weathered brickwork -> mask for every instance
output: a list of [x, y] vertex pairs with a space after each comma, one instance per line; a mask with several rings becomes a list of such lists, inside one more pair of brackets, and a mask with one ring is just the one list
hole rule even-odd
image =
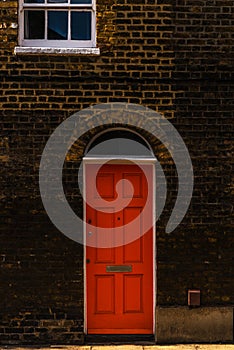
[[[39, 194], [38, 173], [41, 154], [50, 134], [65, 119], [76, 112], [93, 104], [111, 102], [125, 102], [143, 105], [161, 113], [172, 122], [183, 138], [189, 150], [194, 168], [194, 194], [189, 210], [181, 225], [172, 234], [165, 234], [165, 227], [175, 202], [177, 191], [177, 177], [176, 170], [170, 155], [164, 146], [150, 135], [143, 135], [153, 147], [168, 180], [168, 195], [165, 209], [157, 225], [157, 306], [187, 306], [187, 290], [191, 288], [201, 289], [201, 303], [205, 306], [233, 306], [233, 224], [232, 219], [233, 199], [232, 178], [233, 156], [232, 151], [233, 129], [233, 19], [234, 5], [232, 0], [97, 0], [97, 41], [101, 56], [14, 55], [18, 34], [18, 1], [5, 0], [0, 2], [0, 39], [1, 87], [0, 92], [1, 114], [1, 129], [0, 150], [1, 172], [0, 299], [0, 344], [35, 343], [83, 343], [83, 247], [68, 239], [55, 228], [45, 213]], [[84, 135], [67, 158], [64, 173], [66, 194], [71, 204], [82, 216], [82, 198], [73, 189], [77, 181], [77, 168], [85, 148], [98, 129]]]

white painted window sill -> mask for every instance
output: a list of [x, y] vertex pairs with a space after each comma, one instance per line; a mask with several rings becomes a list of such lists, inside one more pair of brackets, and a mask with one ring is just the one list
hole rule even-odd
[[14, 54], [19, 55], [30, 55], [34, 54], [37, 55], [41, 54], [54, 55], [100, 55], [100, 49], [98, 48], [65, 48], [45, 47], [30, 47], [16, 46], [14, 49]]

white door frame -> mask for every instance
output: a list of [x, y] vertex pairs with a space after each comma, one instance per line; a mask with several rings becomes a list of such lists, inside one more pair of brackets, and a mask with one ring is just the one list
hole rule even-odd
[[110, 164], [130, 164], [135, 163], [140, 165], [143, 164], [147, 164], [152, 165], [153, 173], [153, 199], [152, 197], [153, 203], [152, 207], [153, 229], [153, 278], [153, 315], [153, 334], [156, 335], [156, 318], [155, 320], [156, 312], [156, 297], [157, 285], [156, 256], [156, 208], [155, 204], [156, 182], [155, 165], [158, 159], [151, 157], [147, 158], [131, 157], [125, 157], [123, 156], [119, 157], [113, 156], [115, 157], [83, 157], [83, 199], [84, 197], [83, 206], [84, 217], [83, 224], [83, 251], [84, 291], [84, 334], [87, 334], [87, 302], [86, 273], [86, 180], [86, 164], [102, 164], [107, 162]]

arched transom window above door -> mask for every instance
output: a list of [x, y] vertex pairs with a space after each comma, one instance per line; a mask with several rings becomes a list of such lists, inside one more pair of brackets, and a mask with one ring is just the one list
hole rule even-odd
[[86, 152], [86, 157], [132, 157], [155, 158], [151, 149], [149, 145], [138, 133], [125, 129], [111, 129], [103, 132], [95, 137], [88, 146]]

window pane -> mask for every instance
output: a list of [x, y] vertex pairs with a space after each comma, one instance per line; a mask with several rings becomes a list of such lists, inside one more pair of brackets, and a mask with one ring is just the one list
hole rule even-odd
[[44, 0], [24, 0], [24, 3], [43, 3], [46, 1]]
[[68, 0], [47, 0], [47, 3], [68, 3]]
[[24, 38], [27, 39], [44, 39], [45, 25], [45, 12], [43, 11], [29, 10], [25, 10], [24, 15]]
[[92, 0], [71, 0], [71, 4], [91, 4], [92, 2]]
[[48, 39], [53, 40], [65, 40], [67, 39], [68, 27], [68, 12], [66, 11], [48, 11]]
[[74, 40], [91, 40], [91, 12], [78, 12], [72, 11], [71, 16], [71, 39]]

